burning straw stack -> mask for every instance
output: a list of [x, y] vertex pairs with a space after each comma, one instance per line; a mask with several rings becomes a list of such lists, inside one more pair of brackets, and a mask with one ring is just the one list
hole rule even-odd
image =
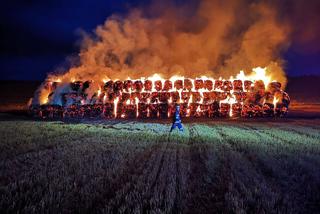
[[262, 80], [258, 80], [253, 82], [249, 80], [214, 80], [206, 78], [204, 79], [187, 79], [166, 80], [142, 80], [108, 81], [101, 85], [100, 89], [90, 97], [89, 94], [91, 82], [73, 82], [68, 84], [69, 90], [66, 92], [58, 92], [59, 83], [48, 82], [46, 87], [50, 87], [51, 94], [48, 97], [48, 102], [44, 105], [32, 105], [31, 110], [34, 115], [44, 118], [85, 117], [124, 118], [166, 118], [171, 117], [174, 113], [176, 103], [181, 106], [181, 117], [205, 117], [209, 118], [220, 117], [280, 117], [286, 115], [290, 103], [290, 99], [287, 93], [281, 90], [281, 84], [278, 82], [271, 82], [266, 86]]

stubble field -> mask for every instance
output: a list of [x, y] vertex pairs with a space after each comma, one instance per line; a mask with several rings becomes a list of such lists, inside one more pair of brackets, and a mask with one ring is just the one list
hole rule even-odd
[[111, 121], [89, 121], [80, 123], [55, 121], [10, 120], [3, 116], [0, 125], [0, 205], [1, 213], [17, 212], [24, 213], [42, 213], [46, 212], [83, 213], [89, 212], [108, 213], [280, 213], [318, 213], [320, 208], [320, 119], [295, 119], [252, 121], [215, 121], [196, 123], [185, 123], [185, 133], [176, 132], [169, 134], [170, 124], [165, 122]]

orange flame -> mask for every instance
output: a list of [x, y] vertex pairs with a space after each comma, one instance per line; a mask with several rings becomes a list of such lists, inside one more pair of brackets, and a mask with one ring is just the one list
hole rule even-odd
[[[242, 90], [245, 91], [245, 81], [249, 81], [249, 85], [252, 81], [252, 86], [254, 86], [255, 81], [263, 81], [265, 89], [273, 80], [269, 74], [267, 68], [256, 67], [252, 69], [252, 73], [246, 75], [243, 70], [238, 73], [235, 78], [231, 76], [230, 78], [226, 80], [222, 78], [215, 79], [211, 77], [203, 76], [194, 79], [176, 75], [169, 78], [171, 86], [164, 91], [171, 93], [167, 96], [165, 101], [161, 98], [150, 99], [150, 96], [144, 101], [147, 105], [152, 104], [159, 104], [164, 102], [171, 105], [175, 102], [179, 104], [186, 104], [186, 116], [190, 116], [192, 108], [199, 115], [201, 115], [203, 111], [200, 105], [204, 104], [205, 95], [208, 95], [208, 92], [219, 92], [228, 93], [225, 99], [219, 101], [219, 105], [227, 103], [230, 108], [228, 114], [231, 118], [234, 114], [232, 105], [240, 102], [235, 95], [233, 85], [231, 89], [226, 90], [225, 85], [223, 86], [216, 87], [216, 82], [219, 86], [219, 82], [223, 81], [223, 83], [230, 82], [231, 84], [235, 80], [241, 80], [242, 86]], [[152, 86], [149, 90], [142, 87], [139, 92], [134, 88], [129, 87], [126, 92], [124, 88], [119, 92], [120, 96], [124, 93], [129, 93], [130, 97], [123, 103], [126, 105], [135, 105], [136, 117], [139, 117], [139, 103], [141, 103], [140, 98], [136, 97], [132, 98], [132, 94], [137, 92], [141, 93], [145, 92], [149, 93], [158, 92], [163, 92], [164, 85], [167, 80], [162, 77], [158, 74], [155, 74], [149, 77], [143, 77], [135, 80], [128, 77], [127, 80], [131, 80], [132, 82], [139, 81], [145, 86], [146, 81], [151, 81]], [[92, 88], [98, 91], [93, 92], [98, 96], [98, 102], [104, 104], [108, 103], [108, 92], [102, 90], [102, 85], [106, 83], [106, 79], [102, 79], [100, 83], [96, 81], [92, 82]], [[54, 92], [53, 83], [51, 81], [49, 85], [41, 94], [41, 104], [45, 104], [50, 102], [49, 95], [50, 93]], [[117, 97], [113, 99], [114, 109], [114, 117], [118, 117], [118, 106], [120, 99], [118, 95]], [[90, 104], [91, 99], [81, 100], [81, 104]], [[57, 78], [55, 84], [61, 84], [61, 78]], [[273, 103], [276, 107], [276, 103], [280, 101], [275, 97]], [[206, 81], [211, 83], [211, 88], [205, 85]], [[147, 110], [147, 117], [151, 116], [149, 107]], [[178, 97], [173, 98], [172, 92], [177, 93]], [[171, 113], [169, 110], [166, 116], [171, 117]], [[119, 117], [127, 117], [123, 112]], [[76, 78], [71, 78], [73, 83], [76, 82]], [[178, 84], [176, 86], [176, 81], [184, 85], [183, 86]], [[187, 88], [185, 81], [189, 81]], [[243, 106], [243, 102], [241, 101], [241, 106]], [[187, 93], [186, 97], [183, 93]], [[194, 106], [190, 106], [193, 102]], [[265, 102], [264, 98], [263, 105]], [[103, 92], [103, 97], [101, 96]], [[159, 112], [157, 114], [159, 117]]]

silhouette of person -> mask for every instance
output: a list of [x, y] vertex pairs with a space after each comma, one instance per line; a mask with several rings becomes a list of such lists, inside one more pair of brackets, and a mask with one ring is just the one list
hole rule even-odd
[[181, 122], [180, 113], [180, 105], [176, 105], [175, 112], [173, 119], [173, 124], [172, 124], [170, 132], [172, 132], [177, 126], [179, 130], [179, 131], [183, 131], [183, 127]]

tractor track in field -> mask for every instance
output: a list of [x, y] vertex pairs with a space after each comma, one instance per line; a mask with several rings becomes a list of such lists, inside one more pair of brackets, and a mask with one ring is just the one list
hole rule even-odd
[[[101, 201], [102, 207], [106, 202], [107, 208], [111, 208], [111, 211], [119, 206], [125, 202], [125, 198], [126, 194], [130, 192], [136, 184], [138, 182], [138, 178], [143, 174], [145, 169], [148, 167], [150, 160], [156, 151], [155, 148], [158, 145], [153, 145], [148, 148], [138, 153], [131, 159], [122, 164], [129, 164], [125, 166], [122, 165], [118, 166], [120, 168], [121, 172], [114, 177], [110, 182], [108, 186], [111, 187], [102, 196]], [[153, 162], [155, 161], [157, 160], [153, 160]]]
[[[228, 144], [231, 150], [226, 150], [229, 152], [234, 152], [238, 154], [239, 161], [244, 161], [243, 166], [246, 166], [250, 171], [250, 175], [257, 186], [264, 184], [268, 189], [272, 189], [277, 196], [276, 200], [277, 206], [284, 207], [282, 195], [283, 192], [280, 191], [280, 186], [278, 182], [276, 182], [276, 178], [273, 172], [274, 170], [267, 165], [257, 156], [246, 150], [240, 145], [235, 146], [234, 144], [235, 142], [230, 143], [230, 141], [226, 139], [228, 133], [223, 133], [219, 127], [215, 127], [222, 136], [224, 136], [224, 142]], [[230, 167], [235, 167], [234, 165], [239, 164], [238, 161], [232, 160], [227, 160], [231, 172]], [[240, 126], [234, 126], [237, 128], [249, 130], [253, 130], [251, 129], [255, 127], [251, 127], [244, 125]], [[261, 133], [253, 132], [256, 135], [262, 137]], [[228, 158], [235, 155], [227, 155]], [[229, 182], [234, 183], [232, 180]], [[258, 210], [253, 211], [257, 212]], [[241, 165], [240, 163], [240, 167], [242, 167]], [[237, 182], [241, 182], [240, 180]]]
[[255, 133], [262, 138], [263, 138], [262, 133], [270, 137], [275, 139], [276, 140], [284, 142], [288, 144], [289, 145], [293, 145], [293, 143], [289, 140], [284, 137], [267, 132], [264, 130], [260, 130], [257, 128], [251, 125], [247, 124], [246, 124], [244, 125], [243, 126], [243, 127], [247, 127], [249, 131], [250, 130], [254, 130], [253, 134], [254, 133]]
[[[274, 206], [280, 207], [283, 211], [287, 210], [291, 206], [290, 202], [286, 201], [285, 198], [289, 197], [288, 192], [286, 192], [286, 186], [289, 184], [285, 183], [279, 182], [281, 179], [280, 175], [274, 173], [281, 171], [283, 176], [290, 177], [290, 172], [287, 171], [287, 169], [280, 165], [269, 163], [269, 164], [259, 157], [259, 153], [253, 153], [246, 149], [240, 144], [235, 146], [227, 140], [225, 140], [231, 147], [233, 151], [234, 151], [240, 154], [239, 156], [247, 162], [246, 166], [253, 169], [249, 175], [254, 176], [255, 180], [259, 180], [261, 184], [265, 185], [268, 189], [272, 190], [272, 201], [274, 202]], [[289, 141], [285, 141], [280, 137], [276, 138], [276, 136], [269, 134], [271, 133], [260, 132], [254, 125], [250, 124], [243, 124], [241, 127], [235, 126], [240, 129], [252, 130], [256, 130], [252, 133], [262, 138], [266, 135], [270, 136], [286, 143]], [[307, 173], [306, 176], [310, 176], [312, 181], [317, 178], [311, 178], [314, 176], [308, 171], [302, 170], [301, 173]], [[294, 182], [297, 189], [303, 188], [298, 181], [293, 180], [289, 182]], [[315, 198], [308, 199], [311, 201], [316, 201], [318, 196], [314, 192]], [[300, 195], [294, 192], [295, 197], [299, 199]], [[302, 164], [304, 163], [299, 163], [302, 168], [307, 167]], [[318, 189], [319, 185], [315, 185], [313, 189]], [[277, 161], [275, 158], [274, 160], [275, 164]]]
[[[190, 126], [190, 137], [191, 145], [189, 149], [190, 162], [191, 166], [191, 171], [189, 175], [188, 182], [187, 196], [184, 200], [184, 211], [187, 213], [222, 213], [227, 211], [227, 205], [225, 202], [224, 195], [228, 187], [227, 185], [229, 178], [228, 171], [230, 172], [227, 161], [214, 167], [214, 169], [208, 169], [208, 163], [209, 154], [208, 152], [209, 148], [209, 144], [208, 144], [202, 140], [199, 141], [199, 132], [195, 126]], [[214, 170], [214, 173], [208, 173]]]
[[181, 210], [181, 184], [182, 186], [181, 177], [181, 172], [180, 159], [181, 157], [180, 152], [180, 148], [177, 147], [176, 150], [176, 154], [175, 167], [176, 171], [175, 184], [175, 188], [176, 196], [174, 200], [172, 211], [178, 213], [179, 210]]
[[307, 130], [301, 130], [306, 128], [305, 127], [301, 125], [292, 126], [286, 127], [282, 125], [284, 124], [272, 124], [272, 126], [279, 128], [281, 130], [289, 132], [293, 132], [300, 135], [304, 135], [308, 137], [315, 138], [319, 138], [320, 136], [320, 132], [319, 134], [318, 129], [316, 129], [309, 127], [308, 127], [309, 129], [314, 129], [314, 130], [314, 133], [309, 133], [305, 131]]
[[[23, 151], [29, 146], [11, 149], [3, 148], [13, 153], [10, 165], [0, 164], [0, 168], [4, 166], [5, 182], [1, 183], [1, 188], [5, 189], [1, 203], [2, 207], [17, 211], [22, 208], [34, 209], [39, 212], [47, 207], [55, 211], [86, 212], [101, 213], [241, 213], [288, 213], [316, 213], [320, 209], [319, 178], [320, 156], [316, 141], [320, 137], [314, 129], [291, 123], [234, 123], [220, 122], [208, 124], [189, 123], [185, 125], [185, 133], [166, 134], [166, 126], [159, 125], [148, 126], [125, 121], [124, 132], [119, 135], [120, 140], [102, 135], [84, 137], [86, 131], [90, 130], [84, 125], [83, 129], [76, 129], [69, 140], [61, 138], [44, 139], [41, 134], [49, 127], [54, 131], [50, 123], [34, 128], [38, 129], [30, 142], [30, 153]], [[116, 134], [122, 131], [117, 129], [123, 125], [112, 120], [112, 124], [101, 124]], [[9, 130], [11, 134], [6, 143], [15, 145], [15, 131]], [[153, 132], [152, 136], [142, 135], [133, 136], [131, 132], [141, 131]], [[28, 130], [33, 127], [26, 123], [26, 127], [17, 127], [24, 130]], [[29, 137], [28, 132], [24, 131], [20, 138]], [[105, 132], [99, 124], [92, 124], [100, 129], [95, 130]], [[44, 142], [33, 145], [32, 143], [39, 139]], [[49, 143], [58, 143], [51, 148]], [[2, 126], [3, 131], [9, 131]], [[297, 141], [294, 136], [300, 137]], [[48, 152], [45, 146], [49, 146]], [[33, 154], [33, 150], [39, 154]], [[58, 128], [57, 134], [61, 133]]]
[[[154, 169], [156, 169], [155, 171], [155, 175], [151, 183], [149, 191], [150, 191], [149, 195], [146, 199], [150, 202], [154, 196], [161, 192], [160, 196], [161, 195], [164, 195], [165, 188], [167, 185], [167, 180], [165, 176], [163, 179], [159, 179], [164, 175], [161, 173], [166, 173], [166, 168], [164, 167], [164, 163], [166, 163], [166, 167], [168, 167], [170, 163], [169, 161], [168, 161], [170, 157], [168, 153], [171, 153], [167, 150], [168, 146], [168, 143], [166, 143], [165, 147], [162, 148], [160, 154], [159, 153], [160, 159], [158, 162], [158, 164], [156, 164]], [[164, 202], [163, 203], [164, 196], [162, 199], [161, 197], [159, 203], [163, 205], [162, 206], [160, 207], [164, 207], [163, 204]], [[146, 207], [144, 207], [144, 209], [149, 210], [153, 210], [148, 206]], [[162, 184], [165, 183], [165, 185], [161, 187], [161, 183]]]
[[[160, 195], [164, 195], [166, 189], [167, 183], [166, 175], [168, 177], [166, 169], [170, 163], [171, 154], [168, 150], [168, 143], [162, 143], [153, 146], [149, 154], [145, 157], [146, 156], [141, 157], [141, 153], [136, 155], [136, 159], [131, 162], [123, 174], [125, 175], [127, 179], [117, 181], [120, 187], [115, 191], [117, 195], [109, 200], [116, 203], [109, 203], [108, 207], [111, 207], [114, 211], [120, 207], [125, 207], [127, 211], [131, 211], [136, 208], [134, 204], [128, 200], [128, 196], [134, 196], [138, 195], [144, 201], [138, 206], [144, 211], [149, 211], [154, 209], [153, 199], [161, 192]], [[121, 184], [131, 183], [128, 188], [121, 188]], [[156, 203], [165, 203], [162, 201], [156, 201]], [[123, 177], [123, 175], [119, 175], [118, 177]], [[141, 160], [144, 160], [142, 165]], [[131, 206], [126, 207], [128, 204]], [[165, 182], [163, 186], [163, 181]], [[162, 197], [162, 199], [166, 197]]]
[[[255, 168], [256, 171], [260, 172], [266, 177], [271, 179], [272, 178], [271, 173], [272, 175], [272, 171], [271, 169], [267, 170], [269, 167], [266, 166], [265, 163], [260, 160], [255, 154], [251, 154], [249, 151], [245, 150], [243, 146], [241, 146], [241, 144], [236, 145], [238, 146], [233, 145], [237, 142], [230, 143], [230, 141], [226, 140], [224, 142], [231, 146], [232, 151], [239, 153], [246, 161], [248, 161], [253, 168]], [[242, 125], [241, 129], [242, 128], [248, 130], [258, 130], [254, 127], [251, 127], [247, 125]], [[261, 133], [259, 132], [254, 131], [252, 133], [260, 137], [263, 137]], [[228, 134], [224, 134], [225, 138], [227, 135]], [[238, 128], [240, 128], [241, 127], [235, 126]], [[221, 129], [219, 132], [221, 133]], [[239, 146], [240, 145], [240, 149]]]

